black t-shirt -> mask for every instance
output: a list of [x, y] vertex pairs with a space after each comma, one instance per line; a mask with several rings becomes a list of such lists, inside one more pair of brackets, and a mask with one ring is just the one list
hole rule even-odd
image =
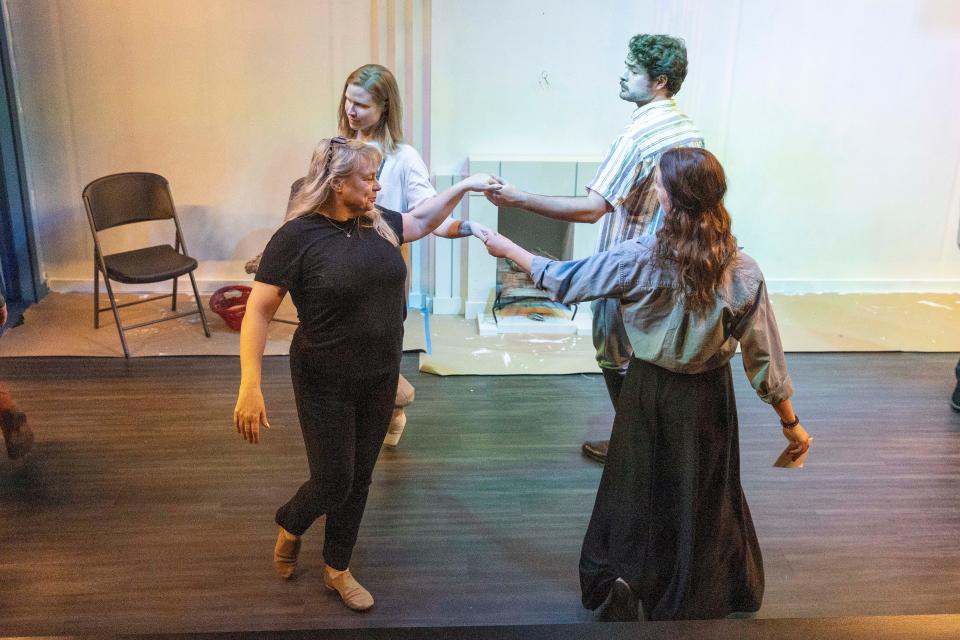
[[[367, 221], [340, 223], [316, 214], [287, 221], [273, 236], [265, 249], [255, 277], [257, 281], [288, 289], [301, 322], [294, 340], [296, 348], [307, 349], [316, 363], [318, 374], [354, 378], [380, 374], [398, 366], [402, 351], [403, 325], [406, 313], [405, 285], [406, 267], [399, 250], [378, 234]], [[381, 208], [381, 214], [403, 243], [401, 214]]]

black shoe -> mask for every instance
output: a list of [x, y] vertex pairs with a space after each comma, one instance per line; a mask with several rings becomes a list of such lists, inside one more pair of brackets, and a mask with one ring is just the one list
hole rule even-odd
[[950, 403], [952, 410], [956, 412], [960, 412], [960, 382], [958, 382], [952, 394]]
[[606, 463], [609, 444], [609, 440], [603, 440], [599, 441], [585, 441], [582, 445], [581, 449], [584, 456], [601, 464], [605, 464]]
[[603, 620], [617, 622], [636, 622], [640, 620], [640, 607], [639, 598], [624, 579], [618, 578], [612, 586], [609, 598], [603, 613]]
[[16, 459], [24, 456], [31, 448], [34, 442], [34, 435], [27, 423], [26, 414], [14, 409], [0, 412], [0, 426], [2, 430], [7, 452], [9, 458]]

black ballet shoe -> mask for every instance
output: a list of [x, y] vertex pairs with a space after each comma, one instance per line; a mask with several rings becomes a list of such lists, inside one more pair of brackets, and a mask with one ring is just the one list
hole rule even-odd
[[601, 619], [606, 621], [617, 622], [635, 622], [641, 620], [641, 607], [639, 598], [624, 579], [618, 578], [613, 585]]

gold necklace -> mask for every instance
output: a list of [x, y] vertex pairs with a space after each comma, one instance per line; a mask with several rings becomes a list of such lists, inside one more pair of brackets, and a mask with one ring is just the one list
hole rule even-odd
[[349, 238], [357, 231], [358, 227], [358, 222], [359, 218], [353, 218], [353, 228], [349, 231], [348, 231], [335, 222], [332, 218], [324, 215], [324, 219], [328, 221], [332, 226], [343, 233]]

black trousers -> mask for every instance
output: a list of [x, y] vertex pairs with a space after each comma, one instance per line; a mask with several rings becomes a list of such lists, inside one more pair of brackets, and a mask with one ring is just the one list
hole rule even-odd
[[302, 535], [318, 517], [326, 514], [324, 560], [332, 569], [343, 570], [348, 568], [366, 503], [373, 470], [383, 442], [394, 405], [399, 371], [399, 361], [386, 373], [352, 378], [323, 376], [324, 367], [298, 346], [295, 339], [291, 346], [290, 363], [295, 398], [309, 465], [310, 477], [289, 501], [277, 510], [276, 523], [294, 535]]

